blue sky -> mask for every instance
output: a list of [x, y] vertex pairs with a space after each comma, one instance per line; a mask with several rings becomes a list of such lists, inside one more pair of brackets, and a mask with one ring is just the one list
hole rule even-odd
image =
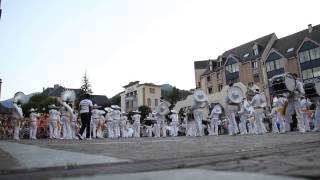
[[0, 76], [3, 82], [1, 100], [10, 98], [18, 91], [22, 91], [27, 94], [42, 91], [42, 87], [51, 87], [55, 84], [60, 84], [66, 87], [75, 88], [80, 87], [83, 75], [86, 71], [95, 94], [103, 94], [110, 97], [123, 90], [122, 86], [131, 81], [152, 82], [158, 84], [169, 83], [183, 89], [190, 89], [195, 87], [194, 79], [193, 62], [197, 60], [212, 59], [216, 58], [226, 50], [265, 35], [275, 32], [279, 38], [307, 28], [308, 24], [316, 25], [320, 23], [318, 12], [319, 2], [315, 0], [299, 1], [261, 1], [245, 0], [241, 1], [233, 0], [216, 1], [206, 0], [2, 0], [2, 7], [3, 11], [0, 23]]

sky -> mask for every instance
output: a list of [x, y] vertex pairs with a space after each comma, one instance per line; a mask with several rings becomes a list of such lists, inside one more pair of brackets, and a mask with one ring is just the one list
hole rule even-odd
[[56, 83], [68, 88], [80, 88], [85, 71], [92, 86], [94, 94], [105, 95], [109, 98], [124, 90], [123, 86], [132, 81], [138, 80], [142, 83], [169, 84], [185, 90], [195, 88], [194, 67], [194, 61], [215, 59], [225, 51], [271, 33], [275, 33], [280, 38], [307, 28], [307, 24], [320, 25], [319, 10], [320, 0], [307, 0], [303, 1], [293, 0], [270, 0], [266, 1], [246, 0], [225, 0], [221, 1], [207, 0], [1, 0], [2, 16], [0, 22], [0, 77], [3, 81], [0, 100], [12, 98], [15, 92], [21, 91], [27, 94], [35, 92], [41, 92], [43, 88], [52, 87]]

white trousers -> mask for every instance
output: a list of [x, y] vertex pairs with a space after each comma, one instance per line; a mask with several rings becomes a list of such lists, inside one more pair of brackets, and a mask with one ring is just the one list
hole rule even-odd
[[307, 131], [310, 131], [311, 130], [309, 120], [309, 118], [306, 112], [302, 112], [303, 119], [305, 127], [306, 132]]
[[64, 116], [61, 118], [62, 124], [63, 138], [66, 139], [72, 139], [72, 135], [71, 124], [70, 119], [68, 117], [64, 117]]
[[239, 132], [235, 118], [235, 112], [239, 111], [238, 110], [238, 107], [234, 105], [227, 105], [227, 114], [229, 122], [228, 127], [229, 135], [236, 135], [238, 131]]
[[187, 131], [186, 136], [196, 136], [196, 125], [195, 121], [188, 121], [187, 124]]
[[134, 122], [133, 125], [133, 137], [140, 137], [140, 122]]
[[195, 109], [193, 112], [194, 117], [195, 121], [196, 132], [196, 136], [203, 136], [203, 128], [202, 124], [203, 116], [203, 110], [201, 109]]
[[246, 123], [247, 125], [247, 121], [249, 116], [248, 114], [243, 114], [242, 116], [241, 114], [240, 120], [241, 122], [239, 124], [240, 133], [242, 134], [246, 134], [248, 133]]
[[29, 131], [30, 129], [29, 138], [32, 139], [36, 139], [37, 127], [37, 122], [35, 121], [31, 121], [29, 125]]
[[172, 136], [174, 136], [174, 137], [178, 136], [178, 122], [173, 122], [171, 123], [172, 129]]
[[297, 122], [297, 124], [298, 130], [303, 133], [304, 131], [305, 133], [305, 127], [302, 115], [301, 107], [300, 102], [299, 100], [295, 100], [294, 102], [289, 102], [288, 106], [286, 110], [285, 121], [285, 127], [286, 131], [290, 131], [290, 126], [291, 118], [295, 111], [296, 114]]
[[76, 137], [76, 130], [77, 132], [76, 128], [77, 130], [76, 126], [76, 122], [72, 121], [74, 122], [71, 122], [71, 133], [72, 139], [75, 139]]
[[219, 121], [218, 123], [218, 118], [213, 118], [210, 120], [209, 135], [218, 135], [218, 125]]
[[114, 133], [113, 128], [114, 130], [113, 126], [113, 122], [111, 121], [107, 121], [108, 134], [108, 138], [114, 138]]
[[49, 137], [50, 139], [55, 138], [57, 138], [57, 121], [50, 121], [49, 124], [49, 133], [50, 131]]
[[254, 111], [254, 115], [256, 124], [256, 128], [257, 134], [265, 134], [266, 132], [265, 133], [265, 128], [263, 122], [263, 110], [261, 109], [255, 109]]
[[100, 120], [98, 119], [93, 119], [92, 124], [93, 122], [92, 135], [93, 133], [92, 138], [96, 138], [97, 137], [97, 133]]
[[120, 124], [119, 120], [113, 120], [113, 130], [114, 136], [115, 138], [119, 138], [120, 136], [120, 129], [119, 124]]
[[126, 129], [126, 125], [124, 124], [120, 124], [120, 129], [121, 137], [126, 138], [128, 137], [128, 133]]
[[14, 134], [13, 138], [16, 140], [17, 140], [21, 139], [19, 138], [20, 128], [21, 121], [19, 119], [15, 119], [13, 120], [14, 128]]

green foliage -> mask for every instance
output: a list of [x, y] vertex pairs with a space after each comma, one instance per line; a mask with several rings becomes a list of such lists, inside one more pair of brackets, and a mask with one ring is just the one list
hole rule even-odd
[[176, 103], [177, 102], [186, 98], [187, 96], [191, 94], [189, 91], [181, 90], [175, 87], [172, 87], [174, 88], [170, 91], [162, 91], [162, 96], [163, 98], [171, 103], [171, 107], [169, 108], [173, 108], [173, 107]]
[[143, 121], [148, 115], [148, 114], [152, 112], [151, 109], [147, 106], [141, 106], [137, 109], [141, 112], [141, 121]]
[[91, 94], [93, 93], [91, 87], [91, 85], [89, 81], [86, 72], [83, 78], [82, 83], [80, 90], [81, 88], [81, 93], [79, 94], [87, 93]]
[[27, 115], [29, 114], [29, 109], [34, 108], [38, 110], [38, 112], [44, 113], [42, 112], [48, 112], [48, 106], [52, 104], [55, 104], [56, 106], [60, 106], [60, 102], [55, 98], [50, 97], [46, 95], [40, 94], [35, 94], [29, 99], [28, 103], [24, 104], [22, 107], [24, 114]]
[[120, 94], [118, 94], [114, 96], [110, 99], [110, 105], [116, 105], [121, 106], [121, 98]]

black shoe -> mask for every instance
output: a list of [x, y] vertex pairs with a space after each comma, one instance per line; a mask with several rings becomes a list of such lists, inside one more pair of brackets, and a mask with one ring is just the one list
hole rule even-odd
[[82, 136], [79, 134], [77, 134], [77, 137], [81, 140], [83, 140]]

